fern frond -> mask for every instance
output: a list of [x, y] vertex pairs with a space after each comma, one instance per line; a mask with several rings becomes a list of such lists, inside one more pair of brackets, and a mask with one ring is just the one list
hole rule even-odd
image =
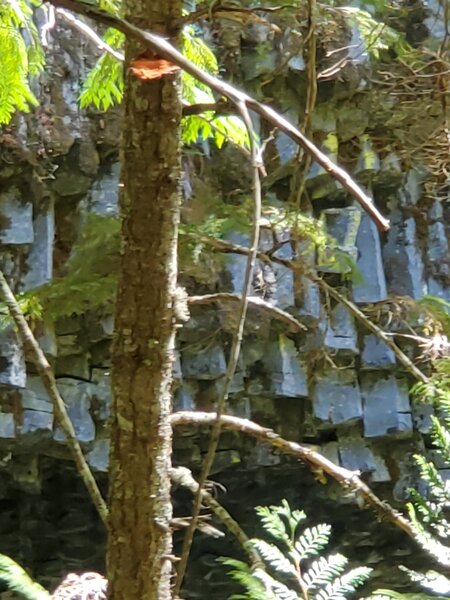
[[331, 531], [331, 526], [327, 524], [320, 524], [314, 527], [305, 529], [300, 537], [295, 544], [295, 548], [299, 554], [301, 560], [317, 555], [328, 543]]
[[345, 574], [341, 577], [334, 580], [331, 584], [327, 584], [324, 589], [318, 592], [315, 597], [315, 600], [346, 600], [347, 596], [352, 593], [368, 579], [372, 570], [372, 569], [365, 567], [359, 567], [352, 570]]
[[251, 541], [252, 545], [273, 570], [279, 573], [296, 576], [296, 571], [294, 566], [291, 562], [281, 551], [278, 547], [263, 540], [259, 539], [252, 539]]
[[303, 578], [309, 590], [313, 591], [331, 582], [342, 574], [348, 561], [342, 554], [333, 554], [326, 558], [324, 557], [320, 557], [311, 564], [308, 570], [304, 573]]

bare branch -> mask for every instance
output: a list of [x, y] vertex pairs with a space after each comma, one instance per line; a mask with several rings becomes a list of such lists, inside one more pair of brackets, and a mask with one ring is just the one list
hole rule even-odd
[[259, 146], [256, 140], [256, 136], [246, 102], [240, 101], [237, 105], [247, 129], [250, 143], [251, 162], [253, 177], [253, 208], [251, 242], [251, 246], [248, 253], [242, 293], [239, 303], [239, 310], [236, 330], [234, 334], [222, 392], [217, 404], [217, 417], [212, 428], [208, 449], [202, 467], [198, 482], [199, 488], [194, 498], [191, 521], [184, 537], [176, 582], [174, 588], [174, 597], [178, 598], [186, 569], [192, 541], [201, 507], [202, 492], [211, 469], [220, 438], [221, 424], [220, 417], [224, 410], [238, 362], [242, 344], [245, 321], [247, 313], [252, 282], [259, 242], [262, 202], [262, 193], [260, 177], [260, 169], [262, 165]]
[[[249, 297], [248, 302], [249, 308], [260, 309], [269, 313], [273, 318], [285, 323], [294, 331], [298, 332], [307, 330], [307, 327], [290, 314], [283, 310], [270, 304], [261, 298], [257, 297]], [[227, 293], [217, 293], [213, 294], [210, 294], [198, 296], [190, 296], [188, 299], [188, 304], [193, 305], [207, 304], [216, 302], [223, 303], [231, 303], [235, 304], [241, 300], [241, 296], [237, 294]]]
[[[411, 522], [386, 502], [382, 500], [372, 492], [368, 485], [363, 482], [359, 476], [359, 472], [352, 471], [336, 465], [319, 453], [298, 443], [286, 440], [270, 429], [261, 426], [249, 420], [233, 416], [221, 415], [220, 419], [223, 428], [234, 431], [243, 433], [271, 446], [281, 453], [294, 456], [309, 466], [315, 471], [322, 471], [336, 481], [348, 491], [353, 492], [357, 498], [363, 500], [364, 504], [374, 510], [380, 519], [391, 523], [402, 530], [412, 539], [428, 552], [428, 554], [442, 566], [450, 569], [450, 550], [439, 544], [440, 554], [431, 553], [424, 545], [424, 540], [414, 529]], [[212, 426], [218, 417], [215, 413], [197, 412], [178, 412], [171, 415], [171, 423], [173, 427], [180, 427], [188, 425], [207, 426]]]
[[[202, 503], [210, 509], [235, 537], [246, 553], [253, 567], [264, 568], [264, 565], [258, 553], [249, 543], [249, 538], [240, 526], [220, 503], [206, 490], [201, 490], [201, 497]], [[190, 490], [195, 496], [199, 491], [199, 485], [192, 475], [191, 471], [185, 467], [178, 467], [171, 470], [171, 478], [173, 483], [180, 485]]]
[[82, 479], [95, 506], [104, 524], [107, 525], [108, 510], [100, 491], [83, 454], [74, 429], [67, 412], [65, 404], [58, 389], [53, 371], [31, 330], [2, 272], [0, 270], [0, 290], [10, 314], [17, 328], [18, 334], [36, 369], [53, 404], [56, 418], [66, 436], [66, 440], [73, 457], [77, 470]]
[[75, 0], [44, 0], [56, 6], [78, 12], [99, 22], [113, 27], [138, 40], [147, 48], [175, 64], [212, 89], [220, 95], [227, 98], [238, 106], [243, 106], [255, 112], [282, 131], [313, 156], [313, 158], [355, 198], [374, 221], [380, 229], [384, 231], [389, 229], [389, 222], [378, 210], [374, 205], [372, 200], [350, 176], [347, 172], [332, 162], [321, 150], [293, 125], [270, 107], [259, 102], [250, 96], [207, 72], [203, 71], [185, 57], [166, 40], [160, 36], [144, 31], [125, 20], [114, 16], [88, 3]]
[[106, 44], [96, 32], [84, 22], [76, 18], [69, 12], [61, 8], [56, 9], [56, 13], [69, 23], [75, 29], [79, 31], [91, 41], [98, 49], [106, 52], [112, 56], [118, 61], [123, 62], [124, 60], [124, 55], [107, 44]]
[[[363, 324], [367, 329], [386, 344], [395, 354], [400, 362], [407, 371], [411, 373], [416, 380], [426, 383], [429, 381], [425, 374], [419, 369], [414, 364], [395, 343], [388, 333], [385, 332], [368, 318], [357, 306], [334, 288], [328, 284], [315, 273], [307, 268], [304, 264], [300, 264], [293, 260], [279, 258], [275, 256], [266, 254], [262, 252], [257, 253], [258, 258], [268, 263], [272, 262], [281, 265], [294, 271], [308, 278], [315, 283], [323, 290], [332, 297], [347, 308], [359, 322]], [[195, 238], [204, 244], [208, 244], [215, 250], [226, 253], [234, 253], [246, 255], [250, 252], [249, 248], [223, 240], [206, 236], [201, 236]]]

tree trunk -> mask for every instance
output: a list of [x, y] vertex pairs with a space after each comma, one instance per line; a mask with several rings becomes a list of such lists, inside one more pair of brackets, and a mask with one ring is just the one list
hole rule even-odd
[[[177, 270], [177, 234], [180, 194], [180, 132], [181, 104], [179, 75], [167, 75], [157, 80], [143, 81], [136, 78], [128, 68], [130, 61], [143, 51], [132, 40], [126, 43], [124, 115], [121, 176], [122, 258], [115, 317], [115, 339], [113, 347], [113, 406], [110, 465], [110, 513], [107, 564], [110, 598], [117, 600], [165, 600], [171, 598], [172, 540], [169, 524], [172, 512], [171, 506], [169, 469], [171, 465], [171, 391], [175, 328], [174, 304]], [[125, 18], [143, 28], [157, 32], [176, 41], [176, 34], [170, 30], [170, 23], [181, 16], [181, 0], [124, 0]]]

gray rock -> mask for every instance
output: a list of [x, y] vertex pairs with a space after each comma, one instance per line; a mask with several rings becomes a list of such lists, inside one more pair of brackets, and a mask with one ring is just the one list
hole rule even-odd
[[[438, 221], [429, 225], [428, 234], [428, 238], [427, 251], [428, 257], [431, 262], [437, 263], [438, 272], [444, 275], [448, 273], [448, 264], [440, 265], [441, 262], [449, 258], [449, 246], [444, 223], [442, 221]], [[446, 271], [442, 272], [443, 270], [438, 268], [441, 266], [446, 267]]]
[[379, 437], [393, 435], [412, 435], [412, 423], [407, 387], [403, 382], [399, 382], [393, 375], [383, 379], [378, 375], [365, 374], [362, 378], [361, 388], [364, 401], [364, 437]]
[[400, 198], [403, 200], [402, 204], [408, 206], [413, 206], [417, 204], [421, 198], [422, 194], [423, 177], [416, 169], [412, 169], [408, 171], [406, 182], [403, 189], [403, 193]]
[[22, 348], [17, 336], [13, 328], [8, 326], [0, 331], [0, 385], [22, 388], [26, 387], [26, 370], [24, 357]]
[[374, 473], [377, 467], [374, 455], [371, 449], [368, 447], [363, 439], [355, 438], [344, 438], [339, 440], [339, 450], [341, 463], [343, 467], [353, 471], [359, 471], [362, 473]]
[[434, 410], [432, 405], [421, 402], [415, 401], [412, 406], [412, 415], [415, 427], [419, 433], [428, 434], [432, 431], [433, 424], [431, 417], [434, 415]]
[[26, 271], [21, 281], [21, 289], [24, 291], [43, 285], [51, 280], [53, 269], [53, 253], [54, 231], [54, 211], [53, 202], [49, 201], [48, 207], [35, 215], [34, 222], [34, 240], [30, 248], [26, 261]]
[[31, 411], [36, 411], [53, 415], [53, 403], [50, 401], [46, 392], [42, 384], [42, 392], [40, 389], [38, 395], [31, 387], [31, 377], [37, 378], [34, 376], [30, 376], [27, 383], [27, 389], [21, 390], [20, 394], [21, 398], [21, 405], [23, 409], [28, 409]]
[[371, 482], [376, 483], [381, 483], [388, 482], [392, 479], [385, 461], [380, 455], [374, 454], [373, 458], [374, 460], [375, 470], [371, 474]]
[[388, 240], [383, 249], [384, 264], [388, 282], [388, 286], [390, 294], [407, 295], [413, 298], [420, 298], [426, 291], [426, 285], [424, 279], [424, 268], [420, 249], [417, 241], [415, 220], [411, 218], [406, 219], [396, 210], [391, 217], [391, 228], [388, 234]]
[[[58, 380], [58, 387], [66, 405], [68, 414], [74, 427], [76, 436], [79, 441], [85, 443], [95, 440], [95, 426], [90, 413], [90, 403], [92, 392], [92, 388], [91, 384], [78, 381], [68, 378]], [[54, 439], [59, 442], [64, 442], [66, 437], [59, 425], [54, 432]]]
[[91, 468], [95, 471], [100, 472], [107, 473], [109, 465], [109, 452], [110, 446], [109, 439], [104, 439], [100, 438], [95, 440], [92, 450], [86, 455], [86, 459]]
[[189, 381], [183, 380], [181, 384], [176, 391], [174, 398], [174, 411], [191, 411], [196, 409], [196, 404], [195, 399], [197, 395], [198, 391], [198, 384], [194, 381]]
[[[283, 309], [291, 308], [295, 306], [294, 275], [293, 270], [281, 265], [274, 264], [272, 266], [275, 278], [275, 291], [270, 301], [277, 306]], [[285, 259], [292, 259], [292, 250], [290, 244], [286, 244], [274, 253], [274, 257]]]
[[296, 282], [296, 302], [299, 308], [298, 311], [301, 320], [308, 324], [316, 323], [321, 318], [322, 308], [320, 296], [320, 290], [317, 284], [305, 277], [301, 276], [298, 282]]
[[387, 292], [386, 281], [382, 259], [380, 240], [378, 231], [372, 219], [365, 212], [361, 217], [361, 221], [356, 239], [356, 244], [358, 251], [358, 257], [356, 263], [356, 267], [360, 274], [363, 281], [352, 285], [352, 296], [355, 303], [371, 303], [385, 300], [387, 296]]
[[216, 379], [222, 376], [226, 373], [226, 361], [223, 349], [220, 345], [214, 345], [201, 349], [199, 348], [194, 350], [188, 347], [186, 350], [181, 349], [181, 359], [182, 369], [184, 377], [193, 379], [212, 380]]
[[313, 394], [313, 402], [314, 416], [322, 422], [322, 426], [340, 424], [355, 421], [362, 418], [362, 405], [359, 387], [355, 371], [347, 369], [345, 370], [331, 371], [316, 378], [316, 382]]
[[17, 188], [13, 187], [0, 195], [0, 243], [13, 245], [22, 244], [31, 244], [34, 240], [33, 217], [33, 208], [31, 202], [25, 202]]
[[276, 341], [272, 342], [266, 347], [264, 357], [262, 362], [271, 379], [271, 392], [278, 396], [291, 397], [307, 397], [308, 393], [306, 366], [302, 363], [296, 350], [294, 341], [281, 334]]
[[120, 171], [120, 163], [114, 163], [108, 172], [102, 174], [101, 178], [98, 178], [92, 188], [90, 198], [89, 207], [91, 211], [99, 215], [114, 216], [118, 214], [118, 191]]
[[52, 412], [43, 412], [36, 410], [31, 410], [25, 409], [22, 414], [22, 423], [19, 429], [20, 435], [30, 437], [32, 437], [34, 442], [41, 442], [46, 439], [50, 439], [52, 434], [54, 418]]
[[325, 346], [328, 350], [335, 351], [339, 351], [345, 354], [355, 354], [360, 353], [357, 344], [357, 333], [353, 317], [346, 307], [341, 304], [337, 304], [331, 313], [331, 318], [326, 331], [325, 338]]
[[0, 439], [11, 439], [15, 437], [15, 427], [14, 416], [12, 413], [8, 413], [0, 412]]
[[[226, 255], [226, 268], [229, 274], [231, 281], [231, 291], [235, 293], [242, 293], [245, 275], [247, 261], [247, 257], [235, 254]], [[248, 247], [249, 241], [249, 237], [234, 233], [226, 237], [230, 242]]]
[[[296, 155], [298, 151], [298, 147], [296, 143], [289, 137], [283, 132], [280, 132], [276, 135], [275, 142], [281, 164], [286, 164], [293, 160]], [[285, 116], [285, 118], [290, 118]]]
[[445, 286], [439, 281], [430, 276], [427, 283], [428, 289], [428, 294], [441, 298], [447, 301], [450, 301], [450, 286]]
[[[319, 254], [318, 261], [318, 270], [333, 273], [349, 273], [351, 269], [348, 261], [356, 262], [358, 255], [358, 251], [356, 245], [356, 241], [361, 219], [361, 212], [359, 208], [353, 207], [345, 207], [347, 208], [327, 209], [322, 211], [321, 218], [323, 219], [326, 232], [331, 236], [333, 243]], [[347, 260], [339, 260], [339, 252], [344, 254]]]
[[438, 200], [435, 200], [432, 206], [429, 211], [429, 218], [431, 222], [439, 221], [442, 220], [444, 215], [443, 210], [443, 206], [442, 201]]
[[373, 334], [364, 336], [363, 341], [362, 362], [361, 366], [365, 369], [373, 369], [394, 367], [396, 364], [396, 358], [394, 352], [383, 342], [379, 338]]
[[36, 328], [35, 335], [40, 346], [44, 353], [49, 357], [55, 358], [58, 354], [57, 339], [55, 334], [54, 327], [53, 323], [43, 323], [41, 326]]

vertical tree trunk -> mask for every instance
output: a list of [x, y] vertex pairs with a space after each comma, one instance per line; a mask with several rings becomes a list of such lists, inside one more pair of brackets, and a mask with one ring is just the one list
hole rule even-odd
[[[180, 192], [180, 130], [181, 104], [179, 75], [171, 75], [152, 81], [139, 81], [128, 69], [129, 61], [143, 51], [132, 40], [126, 43], [126, 69], [122, 149], [121, 204], [122, 228], [122, 261], [117, 300], [113, 354], [113, 410], [111, 440], [110, 493], [110, 516], [107, 561], [110, 599], [119, 600], [166, 600], [170, 598], [172, 541], [169, 526], [171, 515], [170, 483], [171, 431], [170, 425], [172, 368], [175, 336], [174, 300], [177, 270], [176, 255]], [[125, 17], [135, 24], [175, 39], [169, 24], [181, 16], [181, 0], [124, 0]]]

